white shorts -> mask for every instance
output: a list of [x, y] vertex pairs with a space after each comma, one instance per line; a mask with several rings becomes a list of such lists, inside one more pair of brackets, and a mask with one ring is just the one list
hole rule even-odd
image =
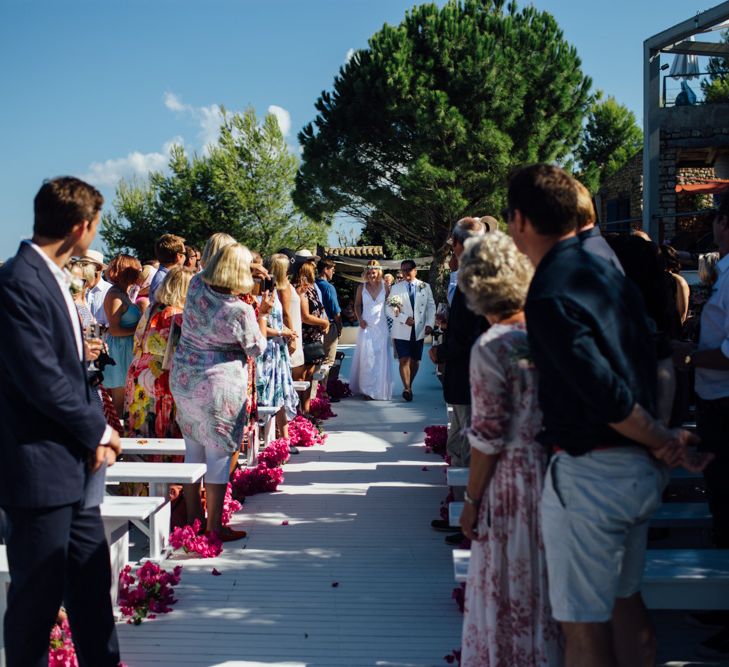
[[649, 518], [661, 504], [661, 496], [668, 479], [668, 470], [640, 447], [622, 447], [594, 451], [586, 455], [574, 457], [564, 452], [556, 453], [548, 467], [541, 504], [542, 531], [548, 568], [550, 601], [554, 619], [565, 622], [606, 622], [610, 620], [616, 598], [628, 598], [639, 591], [643, 575]]
[[185, 460], [186, 463], [205, 463], [207, 467], [207, 471], [204, 478], [207, 483], [214, 484], [227, 484], [230, 474], [230, 465], [232, 454], [216, 447], [206, 447], [195, 442], [185, 438], [185, 445], [186, 449]]

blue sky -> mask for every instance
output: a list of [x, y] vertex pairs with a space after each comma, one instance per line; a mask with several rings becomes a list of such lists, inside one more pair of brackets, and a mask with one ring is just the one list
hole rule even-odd
[[[314, 117], [314, 103], [321, 91], [328, 88], [350, 49], [365, 48], [368, 37], [386, 23], [398, 23], [413, 0], [127, 0], [118, 3], [101, 0], [1, 0], [0, 11], [0, 258], [14, 254], [18, 241], [32, 231], [32, 199], [44, 178], [67, 173], [84, 177], [101, 189], [110, 207], [117, 178], [164, 166], [170, 142], [181, 142], [190, 150], [198, 150], [214, 136], [219, 104], [233, 111], [253, 106], [260, 115], [274, 109], [293, 148], [298, 130]], [[642, 42], [646, 38], [717, 3], [672, 0], [536, 0], [531, 4], [552, 12], [583, 60], [583, 70], [593, 78], [593, 85], [618, 99], [642, 118]]]

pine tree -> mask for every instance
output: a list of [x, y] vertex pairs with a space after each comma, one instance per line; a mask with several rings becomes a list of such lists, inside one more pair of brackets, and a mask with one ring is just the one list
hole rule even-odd
[[589, 98], [590, 80], [582, 74], [576, 50], [566, 42], [553, 16], [530, 7], [518, 11], [515, 3], [498, 0], [452, 0], [440, 8], [433, 3], [414, 7], [397, 26], [386, 25], [370, 38], [368, 48], [356, 52], [335, 78], [332, 91], [324, 91], [316, 103], [317, 117], [298, 134], [304, 151], [293, 198], [315, 220], [340, 211], [386, 234], [391, 240], [435, 255], [438, 264], [447, 251], [446, 240], [454, 221], [465, 215], [495, 214], [503, 206], [508, 172], [516, 165], [538, 161], [554, 161], [567, 157], [576, 146]]

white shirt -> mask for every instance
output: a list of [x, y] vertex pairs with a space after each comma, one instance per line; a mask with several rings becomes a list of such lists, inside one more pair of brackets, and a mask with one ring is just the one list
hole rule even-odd
[[104, 308], [104, 302], [106, 294], [112, 285], [101, 277], [97, 285], [88, 292], [87, 297], [87, 301], [92, 314], [95, 320], [100, 324], [108, 327], [109, 323]]
[[458, 282], [458, 271], [451, 271], [449, 278], [449, 283], [447, 289], [447, 301], [449, 305], [452, 305], [452, 302]]
[[69, 271], [60, 268], [35, 244], [31, 241], [26, 241], [30, 247], [34, 249], [43, 260], [51, 272], [57, 283], [64, 299], [73, 328], [79, 360], [83, 362], [84, 356], [81, 328], [78, 312], [71, 295], [70, 288], [72, 277]]
[[[697, 350], [721, 349], [723, 355], [729, 358], [729, 254], [721, 258], [716, 267], [718, 276], [713, 288], [711, 297], [704, 306], [701, 317], [700, 337]], [[713, 400], [729, 396], [729, 370], [710, 369], [697, 367], [695, 371], [695, 391], [703, 400]]]
[[[74, 336], [80, 361], [84, 361], [84, 352], [82, 338], [81, 325], [77, 309], [73, 301], [70, 290], [70, 286], [72, 279], [70, 272], [57, 266], [41, 249], [41, 248], [29, 240], [25, 242], [38, 253], [50, 270], [58, 285], [65, 302], [72, 326], [74, 332]], [[107, 444], [111, 441], [112, 428], [107, 424], [99, 444]]]

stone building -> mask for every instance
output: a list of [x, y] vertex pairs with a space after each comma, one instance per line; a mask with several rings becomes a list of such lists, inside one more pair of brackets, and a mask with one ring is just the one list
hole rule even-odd
[[[715, 184], [717, 192], [721, 187], [721, 180], [729, 178], [729, 104], [706, 104], [690, 106], [673, 106], [660, 109], [660, 123], [658, 171], [658, 237], [660, 241], [682, 239], [682, 245], [689, 245], [707, 233], [710, 227], [711, 216], [699, 212], [712, 208], [714, 203], [711, 193], [698, 193], [684, 186], [698, 184]], [[622, 231], [643, 228], [643, 150], [632, 157], [626, 165], [604, 183], [595, 198], [600, 222], [608, 229]]]

